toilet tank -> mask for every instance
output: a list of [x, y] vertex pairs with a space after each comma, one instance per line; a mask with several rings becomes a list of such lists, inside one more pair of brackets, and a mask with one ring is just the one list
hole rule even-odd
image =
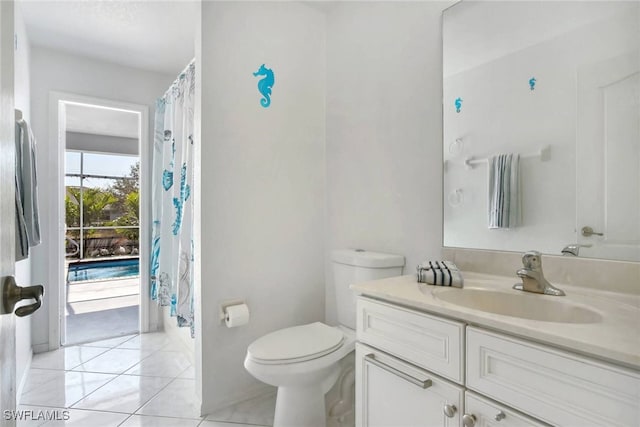
[[337, 306], [338, 321], [342, 325], [352, 329], [356, 329], [356, 301], [355, 294], [348, 288], [352, 284], [401, 275], [405, 261], [403, 256], [399, 255], [368, 251], [360, 249], [342, 249], [332, 251], [332, 256], [334, 276], [334, 284]]

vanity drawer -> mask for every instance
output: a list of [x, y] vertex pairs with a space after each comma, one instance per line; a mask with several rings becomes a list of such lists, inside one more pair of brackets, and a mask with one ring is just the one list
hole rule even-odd
[[462, 323], [446, 320], [418, 312], [359, 297], [357, 309], [357, 337], [360, 342], [365, 343], [458, 383], [463, 384], [463, 365], [462, 360], [463, 350], [464, 327]]
[[539, 419], [556, 426], [625, 426], [636, 425], [640, 416], [640, 374], [635, 372], [577, 355], [468, 326], [467, 331], [467, 387]]
[[537, 421], [525, 415], [518, 413], [510, 408], [494, 402], [466, 390], [465, 395], [465, 403], [464, 410], [465, 414], [472, 416], [475, 421], [475, 427], [548, 427], [548, 425]]

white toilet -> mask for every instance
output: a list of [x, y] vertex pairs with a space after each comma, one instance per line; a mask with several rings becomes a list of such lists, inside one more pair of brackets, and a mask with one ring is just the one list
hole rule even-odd
[[333, 250], [332, 255], [339, 327], [332, 327], [319, 322], [282, 329], [268, 334], [258, 339], [249, 345], [244, 365], [248, 372], [261, 381], [278, 388], [274, 423], [274, 427], [317, 427], [326, 425], [325, 393], [334, 385], [341, 373], [340, 360], [353, 352], [355, 345], [356, 311], [355, 297], [349, 288], [350, 284], [401, 275], [404, 264], [404, 256], [365, 251], [359, 249]]

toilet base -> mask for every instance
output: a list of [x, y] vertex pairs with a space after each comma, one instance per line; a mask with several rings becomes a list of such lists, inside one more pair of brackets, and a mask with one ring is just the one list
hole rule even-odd
[[315, 386], [301, 387], [279, 387], [277, 393], [276, 408], [275, 410], [274, 427], [311, 427], [326, 426], [325, 392], [319, 384]]

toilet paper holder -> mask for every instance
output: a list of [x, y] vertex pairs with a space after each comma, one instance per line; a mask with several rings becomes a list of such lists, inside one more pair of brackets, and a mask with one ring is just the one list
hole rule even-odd
[[245, 300], [239, 299], [232, 299], [234, 300], [230, 300], [222, 302], [219, 307], [219, 317], [220, 323], [224, 324], [226, 315], [227, 307], [228, 307], [241, 304], [246, 304]]

